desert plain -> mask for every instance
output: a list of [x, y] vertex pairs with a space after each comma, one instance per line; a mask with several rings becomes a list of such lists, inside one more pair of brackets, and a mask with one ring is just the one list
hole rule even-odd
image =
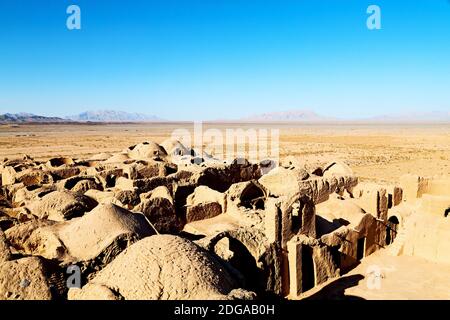
[[[426, 176], [441, 175], [450, 175], [450, 123], [409, 124], [393, 123], [386, 124], [372, 123], [307, 124], [303, 123], [207, 123], [203, 125], [204, 131], [213, 128], [225, 132], [226, 129], [278, 129], [280, 134], [279, 139], [279, 156], [281, 160], [291, 157], [314, 161], [323, 159], [344, 160], [362, 180], [381, 182], [391, 182], [408, 173]], [[193, 123], [154, 123], [100, 124], [44, 124], [0, 125], [0, 156], [8, 158], [20, 157], [27, 154], [38, 160], [44, 160], [58, 156], [85, 158], [103, 152], [118, 152], [132, 145], [149, 140], [159, 143], [170, 137], [173, 131], [181, 128], [193, 131]]]

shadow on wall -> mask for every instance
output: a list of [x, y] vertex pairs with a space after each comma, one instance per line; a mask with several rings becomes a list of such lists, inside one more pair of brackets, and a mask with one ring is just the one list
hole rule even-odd
[[331, 233], [336, 230], [342, 226], [346, 226], [350, 224], [349, 222], [344, 219], [340, 218], [341, 219], [333, 219], [333, 221], [329, 221], [321, 216], [320, 215], [316, 215], [316, 224], [317, 236], [319, 237], [323, 235]]
[[345, 289], [352, 287], [357, 286], [360, 281], [365, 277], [361, 275], [350, 275], [352, 276], [347, 276], [339, 278], [327, 285], [322, 288], [321, 290], [306, 298], [303, 300], [320, 300], [324, 299], [329, 300], [364, 300], [363, 298], [356, 296], [349, 295], [345, 295]]

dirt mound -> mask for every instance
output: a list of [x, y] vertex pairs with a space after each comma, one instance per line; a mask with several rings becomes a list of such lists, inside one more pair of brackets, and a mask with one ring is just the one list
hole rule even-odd
[[50, 300], [52, 296], [49, 284], [46, 275], [46, 271], [40, 258], [36, 257], [29, 257], [0, 263], [0, 299], [13, 300]]
[[27, 254], [38, 255], [51, 259], [56, 259], [65, 263], [73, 263], [83, 261], [88, 261], [99, 258], [96, 263], [103, 265], [108, 262], [123, 249], [139, 239], [155, 234], [155, 232], [142, 214], [131, 212], [112, 204], [107, 205], [100, 205], [96, 208], [82, 217], [76, 218], [69, 221], [57, 223], [28, 223], [8, 231], [8, 237], [15, 248]]
[[86, 212], [94, 208], [97, 204], [94, 200], [83, 195], [66, 191], [55, 191], [46, 195], [39, 200], [29, 205], [28, 209], [31, 214], [41, 219], [47, 219], [57, 221], [61, 221], [73, 218], [74, 217], [80, 216]]
[[160, 145], [160, 146], [164, 148], [167, 154], [172, 157], [178, 157], [183, 156], [192, 155], [191, 152], [190, 148], [185, 147], [179, 140], [171, 138], [172, 139], [167, 139], [163, 141]]
[[166, 300], [189, 299], [226, 299], [231, 291], [237, 288], [237, 283], [217, 260], [211, 257], [207, 252], [188, 240], [176, 236], [166, 235], [156, 235], [144, 239], [129, 247], [104, 269], [98, 273], [94, 279], [81, 289], [69, 289], [69, 299], [122, 299], [133, 300], [137, 299]]
[[154, 160], [163, 158], [167, 156], [167, 154], [165, 150], [159, 145], [155, 143], [150, 141], [151, 142], [144, 142], [131, 147], [126, 151], [128, 151], [128, 155], [133, 159], [139, 160], [154, 159]]
[[38, 228], [54, 224], [58, 222], [50, 220], [42, 219], [32, 219], [34, 220], [24, 222], [16, 225], [12, 227], [5, 231], [5, 234], [11, 246], [18, 250], [23, 247], [22, 245], [26, 243], [33, 232]]

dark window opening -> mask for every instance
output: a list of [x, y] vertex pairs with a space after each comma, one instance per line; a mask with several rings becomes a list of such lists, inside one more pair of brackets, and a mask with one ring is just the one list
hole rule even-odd
[[334, 246], [332, 247], [331, 248], [331, 254], [333, 261], [337, 268], [341, 269], [341, 257], [342, 255], [340, 251], [339, 250], [339, 246]]
[[40, 199], [41, 198], [50, 193], [56, 191], [52, 189], [49, 190], [45, 190], [43, 191], [38, 193], [37, 195]]
[[398, 225], [399, 223], [399, 221], [397, 217], [395, 216], [393, 216], [389, 218], [388, 221], [394, 224]]
[[315, 277], [314, 264], [312, 252], [312, 248], [308, 246], [304, 245], [302, 245], [301, 261], [302, 281], [301, 285], [302, 289], [302, 292], [304, 292], [311, 289], [315, 286]]
[[301, 217], [299, 216], [293, 216], [292, 219], [291, 229], [294, 234], [298, 233], [298, 232], [301, 228]]
[[385, 241], [386, 245], [387, 245], [391, 244], [394, 240], [397, 234], [397, 231], [399, 222], [397, 217], [395, 216], [393, 216], [388, 219], [386, 227], [386, 236]]
[[364, 258], [365, 254], [365, 237], [361, 237], [363, 238], [358, 239], [357, 244], [357, 260], [360, 260]]
[[29, 191], [33, 191], [41, 187], [42, 186], [36, 185], [29, 185], [31, 186], [26, 186], [26, 189]]
[[243, 191], [241, 197], [240, 196], [241, 205], [249, 209], [264, 209], [264, 205], [265, 197], [264, 192], [257, 186], [253, 184], [251, 184]]
[[251, 290], [256, 291], [262, 290], [261, 286], [263, 282], [261, 273], [258, 268], [255, 259], [249, 251], [246, 246], [236, 239], [230, 238], [229, 241], [229, 248], [233, 253], [233, 257], [229, 260], [230, 264], [242, 274], [245, 280], [244, 287]]
[[277, 228], [276, 239], [277, 243], [281, 243], [282, 239], [282, 227], [283, 229], [282, 220], [282, 214], [280, 208], [277, 208], [277, 212], [276, 219]]
[[173, 167], [167, 167], [166, 169], [166, 173], [167, 175], [172, 174], [178, 172], [176, 171], [178, 170]]
[[257, 198], [259, 199], [255, 199], [254, 203], [254, 207], [255, 209], [259, 209], [264, 210], [264, 198]]
[[450, 207], [446, 209], [444, 213], [444, 217], [448, 217], [448, 216], [450, 212]]
[[107, 175], [105, 181], [106, 179], [106, 186], [109, 188], [114, 187], [116, 183], [116, 176], [111, 174], [112, 175]]
[[72, 164], [73, 162], [73, 160], [69, 158], [54, 158], [49, 160], [50, 164], [53, 167], [58, 167], [64, 165]]
[[388, 209], [392, 208], [393, 204], [393, 198], [392, 194], [388, 194]]
[[179, 213], [181, 217], [185, 217], [186, 215], [186, 202], [187, 198], [190, 194], [194, 192], [195, 187], [190, 185], [184, 186], [179, 186], [181, 185], [177, 186], [174, 192], [174, 201], [176, 205], [177, 213], [179, 212]]
[[392, 230], [389, 226], [387, 226], [386, 231], [386, 245], [387, 245], [391, 244], [392, 240], [392, 234], [391, 236]]
[[303, 202], [299, 200], [299, 201], [293, 203], [291, 209], [291, 231], [296, 234], [301, 229], [302, 225], [302, 213], [304, 208], [304, 204]]

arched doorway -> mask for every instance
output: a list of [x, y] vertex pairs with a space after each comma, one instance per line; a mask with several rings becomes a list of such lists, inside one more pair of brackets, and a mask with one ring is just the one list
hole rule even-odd
[[292, 233], [297, 234], [300, 229], [302, 225], [301, 223], [302, 219], [302, 212], [304, 204], [303, 204], [300, 199], [291, 205], [289, 214], [291, 217], [291, 229]]
[[286, 211], [290, 218], [291, 228], [291, 233], [296, 234], [301, 233], [306, 235], [315, 237], [316, 233], [316, 227], [315, 206], [313, 201], [309, 197], [301, 195], [297, 195], [290, 199], [290, 204]]
[[386, 244], [387, 245], [391, 244], [394, 240], [397, 234], [397, 233], [399, 222], [398, 218], [395, 216], [391, 216], [388, 220], [386, 226], [386, 236], [385, 240]]
[[246, 189], [244, 189], [240, 197], [240, 202], [241, 206], [243, 206], [249, 209], [259, 209], [264, 210], [264, 202], [266, 197], [264, 191], [259, 187], [255, 184], [251, 183]]
[[265, 289], [262, 286], [263, 282], [261, 273], [257, 266], [256, 260], [245, 245], [239, 241], [233, 238], [229, 238], [229, 250], [234, 253], [232, 257], [229, 261], [230, 264], [241, 273], [245, 280], [245, 288], [258, 292]]

